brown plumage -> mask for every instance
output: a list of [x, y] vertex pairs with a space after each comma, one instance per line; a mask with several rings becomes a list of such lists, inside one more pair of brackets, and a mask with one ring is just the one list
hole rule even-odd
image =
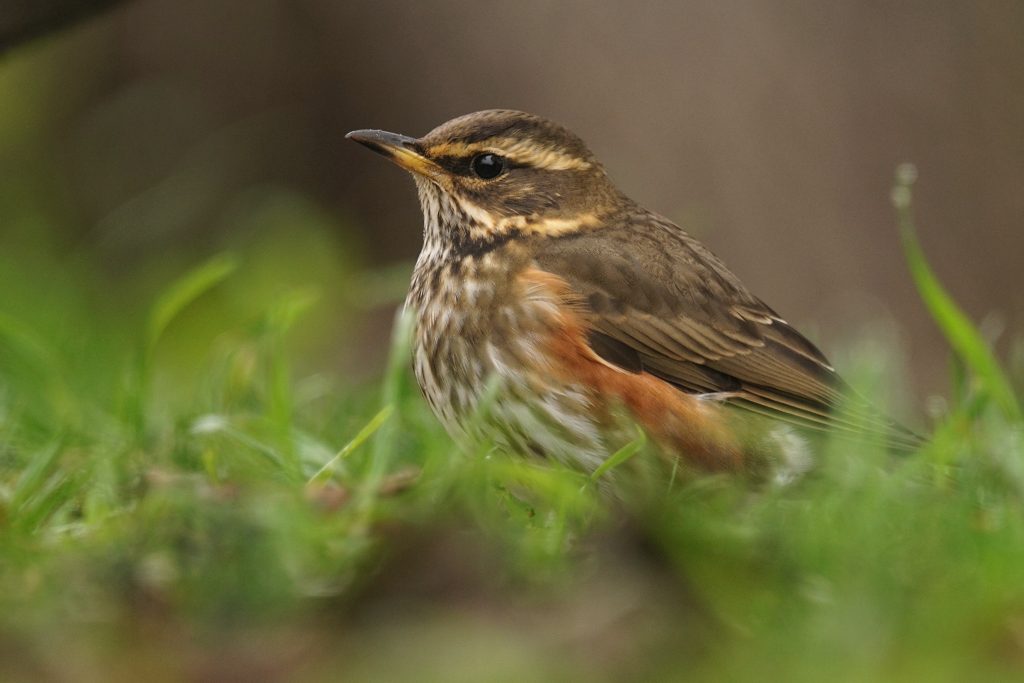
[[380, 131], [354, 131], [349, 137], [387, 156], [414, 174], [424, 214], [425, 235], [407, 303], [417, 320], [414, 362], [417, 378], [433, 410], [452, 433], [461, 434], [479, 423], [473, 417], [491, 380], [499, 385], [484, 430], [508, 448], [560, 458], [592, 469], [624, 440], [623, 414], [637, 422], [665, 448], [707, 469], [738, 469], [750, 464], [750, 447], [735, 435], [722, 403], [779, 417], [804, 426], [870, 433], [895, 448], [912, 448], [920, 439], [878, 413], [850, 391], [818, 349], [752, 293], [709, 250], [669, 220], [642, 208], [620, 192], [578, 136], [546, 119], [516, 111], [490, 110], [453, 119], [418, 140]]

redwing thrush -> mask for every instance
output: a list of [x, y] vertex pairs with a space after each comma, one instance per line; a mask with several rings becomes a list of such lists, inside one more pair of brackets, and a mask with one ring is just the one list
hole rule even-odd
[[[488, 110], [453, 119], [418, 139], [376, 130], [358, 130], [347, 135], [413, 173], [424, 217], [424, 240], [405, 305], [415, 316], [414, 370], [432, 410], [452, 434], [462, 434], [473, 419], [492, 378], [498, 383], [487, 413], [492, 435], [509, 449], [557, 458], [591, 469], [622, 443], [621, 415], [626, 412], [667, 451], [708, 469], [738, 469], [751, 465], [750, 448], [731, 426], [726, 404], [781, 417], [808, 427], [868, 431], [895, 447], [912, 447], [919, 440], [852, 396], [822, 353], [746, 287], [716, 256], [671, 221], [641, 207], [619, 191], [579, 137], [551, 121], [518, 111]], [[841, 403], [861, 410], [837, 412]]]

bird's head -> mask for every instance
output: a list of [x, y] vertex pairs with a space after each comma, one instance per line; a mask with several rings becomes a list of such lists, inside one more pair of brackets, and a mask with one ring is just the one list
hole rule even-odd
[[486, 110], [451, 119], [419, 139], [377, 130], [357, 130], [346, 136], [386, 156], [415, 176], [428, 234], [437, 229], [439, 238], [463, 242], [471, 246], [535, 235], [555, 236], [579, 231], [598, 224], [602, 216], [623, 201], [601, 166], [578, 136], [554, 122], [523, 112], [508, 110]]

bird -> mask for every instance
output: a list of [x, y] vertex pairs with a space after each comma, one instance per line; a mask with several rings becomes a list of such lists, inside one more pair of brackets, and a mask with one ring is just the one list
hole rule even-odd
[[413, 320], [412, 363], [415, 377], [433, 413], [453, 436], [487, 441], [512, 452], [552, 459], [591, 473], [640, 429], [672, 461], [710, 472], [754, 472], [764, 468], [765, 437], [751, 437], [742, 427], [744, 414], [776, 418], [778, 424], [867, 436], [898, 450], [916, 449], [921, 439], [874, 408], [847, 385], [819, 349], [753, 293], [708, 248], [670, 220], [638, 204], [620, 191], [583, 140], [569, 129], [546, 118], [516, 110], [492, 109], [455, 117], [419, 138], [374, 129], [353, 130], [346, 137], [388, 158], [413, 176], [423, 215], [423, 240], [404, 307]]

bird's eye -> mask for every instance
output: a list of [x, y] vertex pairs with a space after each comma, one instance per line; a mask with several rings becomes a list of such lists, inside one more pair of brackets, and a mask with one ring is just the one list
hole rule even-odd
[[492, 179], [501, 174], [505, 167], [505, 160], [503, 157], [489, 153], [476, 155], [471, 161], [471, 168], [475, 175], [486, 180]]

